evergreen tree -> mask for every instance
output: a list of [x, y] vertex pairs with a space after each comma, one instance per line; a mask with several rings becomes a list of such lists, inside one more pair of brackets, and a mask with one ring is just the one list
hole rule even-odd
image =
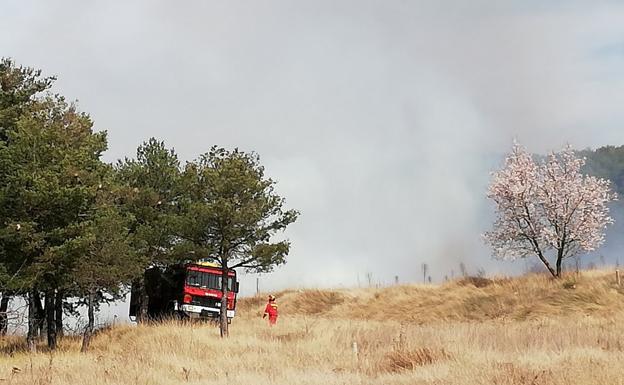
[[129, 226], [132, 222], [132, 218], [123, 214], [115, 204], [115, 200], [109, 191], [102, 191], [98, 196], [97, 202], [87, 220], [82, 223], [83, 227], [80, 236], [72, 240], [65, 245], [65, 253], [73, 256], [75, 262], [71, 271], [73, 291], [87, 308], [88, 322], [83, 335], [82, 352], [88, 349], [94, 329], [94, 312], [99, 309], [100, 303], [118, 300], [125, 296], [125, 289], [138, 274], [142, 267], [134, 257]]
[[67, 241], [79, 236], [82, 229], [83, 214], [89, 210], [94, 201], [95, 194], [105, 168], [100, 158], [106, 147], [106, 132], [93, 132], [91, 119], [58, 96], [47, 96], [31, 103], [16, 123], [15, 129], [7, 132], [7, 140], [0, 144], [0, 159], [2, 184], [0, 188], [0, 208], [4, 223], [0, 226], [1, 260], [3, 284], [8, 290], [29, 295], [29, 346], [34, 349], [35, 329], [37, 325], [37, 299], [42, 292], [45, 296], [48, 343], [51, 349], [56, 347], [55, 299], [58, 292], [71, 282], [70, 269], [73, 262], [72, 257], [62, 252], [62, 247]]
[[244, 268], [253, 271], [267, 272], [284, 263], [291, 244], [286, 240], [275, 240], [274, 236], [296, 220], [298, 214], [295, 210], [283, 210], [284, 199], [274, 192], [275, 181], [265, 176], [258, 155], [245, 153], [238, 150], [229, 151], [221, 148], [212, 147], [211, 151], [202, 156], [195, 162], [188, 163], [184, 171], [182, 186], [185, 193], [178, 225], [180, 240], [178, 247], [186, 252], [192, 251], [195, 258], [214, 257], [219, 261], [223, 269], [221, 280], [222, 299], [220, 313], [220, 328], [222, 337], [228, 336], [227, 310], [228, 280], [227, 269]]
[[16, 66], [14, 62], [8, 58], [2, 58], [0, 61], [0, 141], [6, 141], [9, 132], [15, 130], [18, 121], [26, 109], [37, 99], [37, 95], [49, 89], [55, 79], [54, 77], [41, 77], [41, 70], [36, 70], [28, 67]]
[[[178, 210], [180, 171], [179, 161], [174, 151], [166, 148], [164, 143], [152, 138], [138, 147], [136, 159], [128, 159], [118, 162], [116, 167], [118, 182], [126, 188], [123, 194], [123, 211], [135, 219], [130, 227], [137, 262], [145, 269], [151, 266], [164, 266], [176, 259], [173, 254], [175, 217]], [[147, 318], [148, 297], [145, 291], [143, 275], [139, 275], [134, 283], [139, 292], [139, 301], [137, 315], [137, 322], [144, 322]]]
[[[0, 147], [6, 146], [9, 133], [16, 129], [17, 123], [24, 111], [28, 109], [41, 93], [49, 89], [54, 81], [54, 77], [41, 77], [41, 71], [26, 67], [18, 66], [9, 58], [1, 58], [0, 63]], [[8, 320], [7, 312], [10, 299], [13, 293], [2, 282], [9, 282], [9, 286], [14, 286], [14, 277], [6, 276], [7, 270], [3, 263], [6, 253], [12, 251], [3, 247], [2, 239], [0, 239], [0, 289], [2, 296], [0, 303], [0, 334], [7, 334]], [[0, 183], [4, 183], [5, 173], [9, 169], [10, 163], [0, 163]]]

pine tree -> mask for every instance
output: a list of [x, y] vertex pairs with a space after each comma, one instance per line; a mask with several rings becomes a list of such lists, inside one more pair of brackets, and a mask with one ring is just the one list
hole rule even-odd
[[228, 269], [244, 268], [256, 272], [267, 272], [284, 263], [291, 247], [288, 240], [275, 240], [274, 236], [296, 220], [298, 214], [295, 210], [283, 210], [284, 199], [274, 192], [275, 181], [265, 176], [258, 155], [245, 153], [238, 150], [229, 151], [221, 148], [212, 147], [211, 151], [201, 156], [199, 160], [187, 164], [183, 174], [183, 184], [184, 198], [181, 202], [182, 207], [178, 226], [181, 242], [177, 247], [187, 252], [192, 252], [195, 258], [215, 257], [220, 263], [223, 270], [221, 281], [222, 296], [220, 314], [220, 328], [222, 337], [228, 336], [227, 308], [228, 282]]
[[[102, 172], [105, 168], [100, 158], [106, 147], [106, 132], [93, 132], [91, 119], [59, 96], [47, 96], [30, 103], [17, 122], [14, 130], [8, 131], [6, 141], [0, 145], [0, 163], [2, 167], [0, 193], [0, 205], [5, 222], [0, 227], [0, 240], [2, 252], [0, 264], [5, 277], [4, 286], [15, 293], [28, 294], [31, 318], [40, 312], [36, 310], [37, 298], [43, 293], [47, 307], [45, 324], [50, 348], [56, 348], [55, 300], [57, 292], [70, 282], [70, 268], [73, 262], [72, 257], [62, 253], [64, 243], [80, 235], [82, 214], [92, 206]], [[31, 319], [28, 337], [30, 347], [34, 348], [35, 329], [40, 321]]]
[[[136, 159], [125, 159], [116, 165], [116, 171], [118, 183], [123, 186], [123, 210], [125, 214], [132, 216], [134, 220], [130, 227], [132, 235], [132, 244], [137, 261], [145, 269], [151, 266], [164, 266], [174, 261], [173, 248], [175, 242], [174, 229], [176, 213], [179, 209], [178, 201], [179, 197], [180, 165], [177, 156], [174, 151], [166, 148], [164, 143], [152, 138], [138, 147]], [[136, 278], [134, 283], [139, 292], [139, 304], [137, 314], [137, 322], [143, 322], [147, 320], [147, 308], [148, 300], [143, 281], [143, 277], [140, 273]]]

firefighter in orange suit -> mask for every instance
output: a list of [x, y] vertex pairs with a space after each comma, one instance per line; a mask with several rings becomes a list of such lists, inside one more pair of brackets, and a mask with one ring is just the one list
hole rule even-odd
[[265, 311], [263, 315], [263, 319], [267, 317], [268, 315], [269, 319], [269, 323], [271, 326], [276, 324], [277, 319], [278, 315], [278, 307], [276, 303], [275, 302], [275, 298], [273, 295], [269, 295], [268, 300], [268, 302], [265, 308]]

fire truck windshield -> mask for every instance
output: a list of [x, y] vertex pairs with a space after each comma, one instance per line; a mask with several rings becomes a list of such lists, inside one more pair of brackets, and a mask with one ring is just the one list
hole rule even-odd
[[[221, 276], [217, 274], [192, 270], [188, 270], [187, 275], [186, 284], [190, 286], [198, 287], [216, 290], [221, 290]], [[233, 283], [233, 277], [228, 277], [228, 291], [232, 291]]]

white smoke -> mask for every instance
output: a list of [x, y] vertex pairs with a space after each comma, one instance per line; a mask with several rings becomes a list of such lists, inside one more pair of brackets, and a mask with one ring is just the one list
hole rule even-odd
[[[473, 273], [479, 267], [506, 272], [514, 266], [492, 261], [479, 236], [491, 223], [491, 212], [484, 196], [490, 173], [515, 137], [537, 154], [570, 143], [578, 148], [623, 143], [624, 132], [618, 128], [623, 116], [624, 5], [616, 2], [456, 1], [347, 1], [177, 2], [137, 0], [122, 3], [70, 1], [57, 2], [9, 0], [0, 18], [8, 33], [0, 35], [0, 51], [8, 57], [59, 76], [58, 90], [70, 98], [78, 98], [82, 109], [91, 113], [98, 128], [109, 130], [111, 161], [134, 153], [136, 146], [151, 135], [163, 139], [185, 159], [193, 158], [215, 144], [257, 151], [291, 207], [299, 209], [303, 214], [286, 234], [294, 243], [288, 265], [260, 278], [263, 290], [294, 286], [354, 285], [370, 272], [376, 282], [391, 282], [396, 274], [402, 282], [420, 280], [420, 263], [428, 263], [433, 279], [440, 280], [463, 261]], [[255, 290], [255, 276], [242, 283], [246, 294]]]

